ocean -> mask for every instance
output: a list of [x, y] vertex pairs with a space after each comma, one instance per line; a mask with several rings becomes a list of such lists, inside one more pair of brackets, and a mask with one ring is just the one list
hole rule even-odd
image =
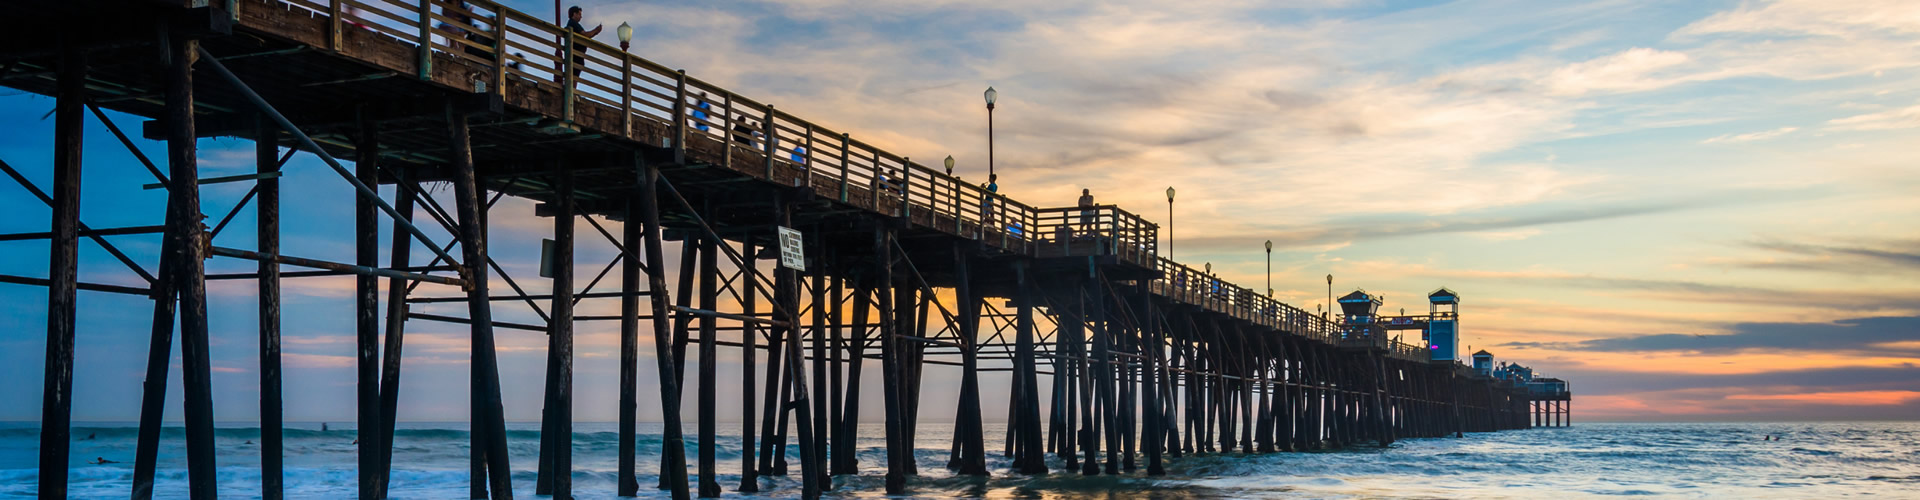
[[[1168, 460], [1166, 477], [1146, 477], [1143, 472], [1108, 477], [1064, 473], [1050, 456], [1051, 474], [1033, 477], [1006, 473], [1008, 460], [1001, 456], [1003, 426], [988, 425], [989, 478], [957, 477], [944, 468], [953, 431], [950, 425], [922, 424], [915, 453], [921, 474], [909, 480], [910, 496], [1061, 499], [1360, 498], [1580, 498], [1634, 496], [1665, 498], [1825, 498], [1855, 496], [1920, 498], [1920, 422], [1863, 422], [1859, 423], [1580, 423], [1573, 427], [1468, 434], [1461, 438], [1405, 439], [1387, 448], [1367, 447], [1322, 452], [1203, 455]], [[468, 484], [466, 424], [403, 423], [396, 435], [392, 498], [465, 499]], [[355, 434], [350, 423], [331, 423], [324, 433], [318, 423], [299, 423], [286, 430], [286, 487], [289, 498], [349, 498], [355, 495]], [[125, 498], [130, 490], [136, 427], [125, 423], [81, 423], [73, 429], [71, 488], [74, 498]], [[613, 498], [617, 474], [617, 430], [612, 423], [580, 423], [573, 438], [576, 498]], [[225, 499], [259, 496], [258, 427], [222, 425], [218, 431], [220, 495]], [[33, 423], [0, 424], [0, 498], [27, 497], [35, 494], [38, 430]], [[833, 497], [883, 497], [881, 426], [862, 427], [858, 450], [863, 474], [836, 478]], [[532, 498], [539, 435], [537, 422], [508, 424], [516, 498]], [[164, 430], [155, 497], [186, 498], [184, 435], [178, 426]], [[737, 426], [723, 425], [717, 451], [719, 483], [734, 497], [740, 472]], [[660, 426], [642, 424], [639, 442], [642, 497], [665, 497], [655, 489]], [[797, 446], [789, 450], [791, 476], [762, 478], [760, 498], [789, 498], [799, 495]], [[690, 426], [687, 450], [689, 463], [698, 463]], [[121, 462], [102, 466], [84, 463], [102, 457]]]

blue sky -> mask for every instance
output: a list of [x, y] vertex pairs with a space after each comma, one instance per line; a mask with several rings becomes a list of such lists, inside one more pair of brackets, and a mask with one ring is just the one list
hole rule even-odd
[[[1887, 418], [1920, 411], [1920, 285], [1920, 157], [1920, 3], [1893, 1], [1508, 2], [1242, 1], [973, 2], [800, 0], [789, 2], [585, 2], [588, 24], [635, 25], [634, 52], [911, 158], [957, 157], [964, 178], [983, 178], [986, 142], [980, 90], [998, 88], [995, 153], [1002, 192], [1034, 205], [1070, 204], [1080, 189], [1163, 222], [1165, 186], [1180, 189], [1172, 250], [1182, 262], [1206, 263], [1255, 288], [1265, 279], [1260, 242], [1273, 239], [1276, 296], [1310, 309], [1324, 298], [1322, 275], [1387, 296], [1387, 309], [1424, 309], [1415, 299], [1442, 285], [1462, 293], [1466, 341], [1549, 374], [1575, 375], [1584, 414], [1616, 419]], [[288, 283], [288, 379], [290, 420], [351, 419], [351, 279]], [[75, 418], [122, 420], [136, 414], [149, 301], [83, 293]], [[285, 247], [292, 255], [350, 261], [350, 188], [304, 154], [288, 168]], [[459, 327], [412, 321], [401, 418], [446, 421], [464, 416], [465, 339]], [[164, 196], [102, 127], [89, 123], [83, 220], [96, 227], [157, 224]], [[7, 284], [0, 328], [4, 362], [1, 419], [36, 419], [44, 337], [45, 289]], [[226, 282], [213, 287], [217, 405], [222, 418], [245, 420], [255, 415], [252, 285]], [[0, 98], [0, 156], [44, 187], [50, 184], [51, 99], [12, 92]], [[510, 200], [494, 212], [494, 251], [524, 285], [545, 289], [530, 266], [548, 222]], [[580, 383], [582, 420], [612, 418], [612, 324], [582, 325]], [[544, 339], [510, 332], [501, 341], [508, 400], [536, 417]], [[204, 177], [250, 170], [251, 143], [211, 139], [202, 143]], [[47, 208], [7, 185], [5, 232], [44, 231]], [[0, 265], [9, 274], [44, 275], [45, 243], [0, 242]], [[82, 278], [128, 284], [131, 276], [91, 244], [83, 244]], [[221, 216], [247, 189], [233, 183], [207, 189], [206, 213]], [[114, 240], [151, 269], [157, 238], [128, 235]], [[1780, 335], [1843, 336], [1866, 331], [1861, 342], [1811, 345], [1779, 342]], [[251, 245], [250, 209], [220, 238], [229, 247]], [[596, 242], [581, 248], [580, 265], [602, 265], [613, 250]], [[551, 3], [507, 2], [520, 10], [546, 16]], [[509, 321], [536, 322], [530, 313], [502, 307]], [[246, 263], [215, 260], [211, 269], [239, 271]], [[937, 388], [926, 414], [945, 415]], [[151, 157], [164, 152], [160, 143], [140, 143]], [[122, 127], [136, 128], [137, 118], [112, 115]]]

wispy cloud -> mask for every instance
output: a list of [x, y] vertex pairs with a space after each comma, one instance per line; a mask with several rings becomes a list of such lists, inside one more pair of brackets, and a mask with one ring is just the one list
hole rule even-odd
[[1827, 124], [1833, 129], [1859, 131], [1905, 129], [1920, 127], [1920, 105], [1903, 108], [1865, 114], [1830, 120]]
[[1858, 352], [1872, 351], [1882, 355], [1920, 356], [1920, 350], [1902, 349], [1896, 343], [1920, 340], [1920, 317], [1886, 317], [1853, 319], [1824, 323], [1741, 323], [1730, 326], [1731, 334], [1657, 334], [1589, 340], [1569, 343], [1509, 343], [1510, 346], [1554, 349], [1568, 351], [1640, 352], [1654, 351], [1708, 352], [1719, 353], [1764, 350], [1798, 352], [1831, 351]]
[[1714, 137], [1702, 141], [1703, 144], [1734, 143], [1742, 143], [1760, 141], [1780, 137], [1798, 131], [1799, 127], [1784, 127], [1772, 130], [1739, 134], [1728, 134]]

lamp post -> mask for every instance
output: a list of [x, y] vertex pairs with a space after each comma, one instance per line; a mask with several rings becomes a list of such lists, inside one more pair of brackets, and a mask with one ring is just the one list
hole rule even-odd
[[628, 52], [633, 33], [633, 29], [629, 23], [624, 22], [616, 28], [616, 33], [619, 40], [621, 49]]
[[1273, 289], [1271, 285], [1271, 256], [1273, 248], [1273, 243], [1270, 239], [1265, 242], [1266, 257], [1267, 289], [1267, 295], [1270, 299], [1273, 294]]
[[993, 135], [993, 112], [997, 98], [997, 91], [990, 86], [984, 93], [984, 97], [988, 116], [989, 136], [989, 178], [993, 177], [994, 173]]
[[950, 194], [953, 198], [955, 214], [954, 213], [956, 231], [958, 228], [958, 220], [959, 216], [958, 203], [958, 195], [957, 180], [952, 176], [955, 164], [955, 160], [953, 156], [949, 155], [944, 158], [944, 165], [950, 187]]
[[1169, 186], [1165, 192], [1168, 201], [1169, 211], [1167, 243], [1167, 255], [1169, 260], [1173, 259], [1171, 251], [1173, 236], [1173, 207], [1176, 191], [1173, 187]]
[[1332, 290], [1331, 286], [1333, 281], [1333, 276], [1330, 274], [1326, 275], [1327, 288], [1328, 292], [1326, 305], [1327, 304], [1328, 313], [1330, 314], [1331, 310], [1332, 294]]

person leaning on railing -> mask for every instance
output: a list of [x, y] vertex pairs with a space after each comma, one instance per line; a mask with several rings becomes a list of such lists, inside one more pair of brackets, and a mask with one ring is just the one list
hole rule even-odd
[[[583, 9], [576, 5], [568, 8], [568, 22], [565, 29], [589, 39], [599, 35], [604, 26], [598, 25], [590, 30], [585, 29], [581, 21], [583, 17]], [[579, 77], [585, 62], [584, 54], [586, 49], [584, 45], [576, 43], [573, 49], [576, 54], [572, 57], [573, 65], [573, 76]]]

